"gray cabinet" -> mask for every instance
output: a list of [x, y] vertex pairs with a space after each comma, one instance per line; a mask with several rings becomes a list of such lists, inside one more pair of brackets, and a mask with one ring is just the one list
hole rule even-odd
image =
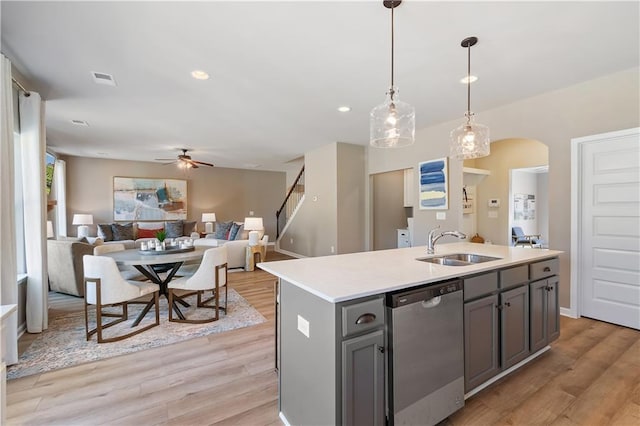
[[531, 333], [530, 342], [532, 352], [536, 351], [543, 348], [551, 342], [559, 337], [559, 325], [558, 276], [533, 282], [529, 285], [530, 289], [530, 309], [531, 313], [530, 317], [531, 321], [530, 329]]
[[342, 342], [342, 389], [343, 397], [342, 424], [347, 425], [385, 425], [384, 346], [384, 338], [383, 329], [357, 337]]
[[503, 370], [511, 367], [526, 358], [529, 354], [529, 307], [528, 286], [524, 285], [511, 290], [500, 293], [501, 355], [501, 366]]
[[465, 391], [468, 391], [483, 383], [500, 372], [499, 356], [498, 299], [498, 295], [491, 295], [480, 299], [464, 304], [464, 332], [465, 346], [464, 350], [465, 370]]

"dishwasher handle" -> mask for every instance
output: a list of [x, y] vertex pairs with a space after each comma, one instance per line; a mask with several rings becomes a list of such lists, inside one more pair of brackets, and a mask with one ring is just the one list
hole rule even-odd
[[376, 319], [376, 315], [372, 313], [366, 313], [361, 315], [360, 315], [355, 322], [357, 324], [364, 324], [374, 322]]

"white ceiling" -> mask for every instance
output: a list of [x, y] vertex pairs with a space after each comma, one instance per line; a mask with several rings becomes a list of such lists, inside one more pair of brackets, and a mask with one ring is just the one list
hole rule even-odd
[[[192, 149], [192, 158], [225, 167], [284, 170], [287, 162], [313, 149], [336, 141], [367, 145], [369, 129], [369, 110], [383, 101], [390, 79], [390, 12], [380, 1], [198, 2], [32, 2], [1, 1], [2, 51], [46, 101], [48, 145], [59, 154], [148, 161], [177, 156], [181, 147]], [[614, 72], [639, 66], [639, 2], [433, 2], [405, 0], [395, 11], [396, 43], [396, 81], [402, 99], [415, 107], [417, 129], [461, 117], [466, 109], [466, 87], [458, 82], [466, 73], [466, 52], [459, 44], [467, 36], [478, 36], [479, 42], [471, 51], [472, 73], [480, 77], [472, 86], [472, 109], [476, 112]], [[113, 74], [118, 87], [94, 84], [91, 71]], [[194, 69], [206, 70], [212, 78], [199, 82], [189, 75]], [[74, 126], [70, 120], [87, 120], [89, 127]], [[339, 105], [350, 105], [352, 112], [338, 113]]]

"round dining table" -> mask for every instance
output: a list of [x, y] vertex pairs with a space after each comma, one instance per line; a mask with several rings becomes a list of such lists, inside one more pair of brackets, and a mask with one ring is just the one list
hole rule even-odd
[[[167, 295], [167, 288], [168, 284], [173, 278], [181, 266], [186, 262], [201, 261], [205, 251], [211, 247], [193, 247], [192, 249], [184, 250], [176, 250], [156, 251], [152, 250], [142, 251], [138, 249], [131, 249], [102, 254], [114, 259], [119, 266], [133, 266], [151, 281], [159, 285], [161, 295]], [[134, 322], [132, 326], [137, 326], [142, 319], [153, 306], [154, 302], [153, 297]], [[174, 303], [179, 303], [186, 307], [190, 305], [180, 298], [174, 298]], [[177, 307], [175, 311], [181, 319], [185, 319], [183, 315]], [[159, 273], [167, 273], [163, 278]]]

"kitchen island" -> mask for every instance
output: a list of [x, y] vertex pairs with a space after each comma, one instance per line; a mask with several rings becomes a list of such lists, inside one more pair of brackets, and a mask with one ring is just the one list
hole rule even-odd
[[[279, 367], [280, 417], [289, 424], [386, 424], [394, 390], [389, 377], [391, 363], [390, 352], [388, 296], [402, 290], [417, 288], [450, 280], [459, 280], [464, 291], [464, 340], [464, 382], [467, 395], [548, 348], [548, 342], [556, 336], [557, 320], [558, 251], [463, 243], [437, 245], [434, 255], [427, 255], [424, 247], [418, 247], [261, 263], [260, 268], [279, 277], [278, 335], [280, 339], [278, 355]], [[458, 266], [439, 265], [415, 259], [445, 255], [454, 253], [470, 253], [498, 258], [487, 262]]]

